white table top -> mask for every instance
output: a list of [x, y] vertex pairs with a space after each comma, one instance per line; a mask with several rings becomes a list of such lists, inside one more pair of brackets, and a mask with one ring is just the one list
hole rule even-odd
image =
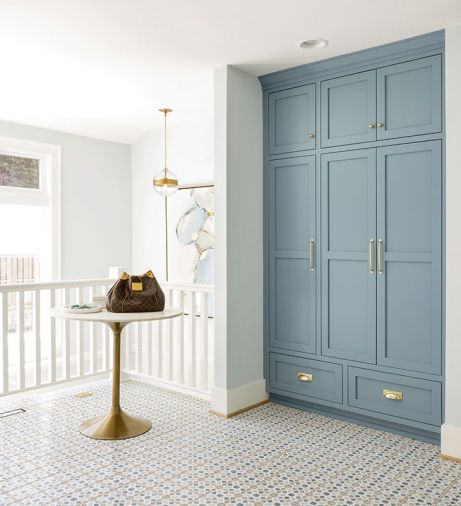
[[111, 323], [124, 323], [170, 319], [181, 315], [184, 313], [178, 308], [167, 308], [163, 311], [153, 312], [123, 313], [115, 313], [104, 310], [97, 313], [85, 313], [87, 314], [71, 313], [66, 312], [61, 308], [51, 308], [51, 316], [56, 318], [94, 322]]

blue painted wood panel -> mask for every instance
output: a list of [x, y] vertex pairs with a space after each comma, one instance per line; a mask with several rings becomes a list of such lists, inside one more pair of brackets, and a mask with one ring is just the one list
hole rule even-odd
[[[272, 390], [282, 391], [286, 393], [293, 393], [308, 398], [320, 399], [338, 403], [342, 403], [342, 367], [341, 365], [275, 353], [270, 353], [270, 386]], [[308, 382], [299, 380], [298, 373], [311, 374], [312, 380]]]
[[[378, 417], [380, 413], [439, 426], [441, 422], [441, 384], [437, 382], [358, 368], [348, 367], [348, 405], [363, 409], [373, 413]], [[384, 397], [384, 389], [403, 394], [401, 400], [395, 400]]]
[[372, 70], [321, 82], [321, 146], [325, 147], [372, 141], [376, 140], [376, 71]]
[[315, 149], [316, 145], [315, 128], [315, 84], [311, 84], [269, 94], [268, 134], [269, 136], [268, 142], [269, 154], [277, 154], [294, 152]]
[[382, 253], [382, 269], [378, 272], [377, 287], [377, 318], [378, 364], [413, 371], [440, 374], [442, 350], [441, 273], [442, 209], [441, 141], [432, 141], [380, 148], [377, 152], [378, 176], [377, 204], [378, 208], [377, 235]]
[[442, 85], [441, 54], [429, 57], [389, 66], [378, 69], [377, 74], [377, 139], [386, 139], [440, 132], [442, 128]]
[[[316, 260], [315, 256], [316, 220], [315, 196], [316, 192], [315, 157], [309, 156], [269, 162], [270, 216], [269, 220], [270, 276], [270, 345], [285, 349], [312, 353], [316, 353]], [[313, 239], [313, 255], [310, 259], [310, 243]], [[315, 269], [311, 271], [311, 263]]]
[[[369, 149], [322, 155], [321, 161], [322, 285], [322, 355], [371, 363], [376, 363], [376, 251], [375, 245], [376, 227], [376, 149]], [[370, 273], [370, 240], [373, 267]]]

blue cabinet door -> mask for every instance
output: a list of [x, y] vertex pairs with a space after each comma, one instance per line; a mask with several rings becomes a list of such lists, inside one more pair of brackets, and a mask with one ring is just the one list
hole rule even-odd
[[377, 157], [378, 169], [377, 197], [378, 217], [377, 224], [378, 252], [380, 259], [377, 277], [377, 294], [378, 364], [414, 371], [441, 374], [442, 333], [441, 300], [441, 225], [442, 221], [441, 194], [442, 185], [441, 168], [441, 140], [379, 148]]
[[316, 289], [315, 242], [315, 156], [309, 156], [269, 162], [270, 217], [269, 230], [270, 266], [270, 323], [270, 345], [284, 349], [312, 353], [316, 353]]
[[321, 146], [325, 147], [372, 141], [376, 140], [376, 71], [372, 70], [321, 82]]
[[437, 55], [382, 68], [377, 70], [377, 131], [378, 139], [384, 139], [440, 132], [442, 127], [441, 113], [442, 109], [442, 85], [441, 56]]
[[315, 84], [312, 84], [275, 92], [269, 94], [268, 141], [269, 154], [273, 155], [315, 149], [316, 145], [315, 130]]
[[376, 364], [376, 257], [375, 252], [376, 216], [376, 153], [375, 148], [322, 155], [321, 171], [322, 303], [322, 355]]

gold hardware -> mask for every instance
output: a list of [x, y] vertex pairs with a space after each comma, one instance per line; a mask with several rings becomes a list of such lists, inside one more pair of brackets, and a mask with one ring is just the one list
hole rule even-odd
[[388, 399], [398, 401], [403, 400], [403, 393], [401, 392], [384, 389], [383, 392], [383, 396]]
[[371, 122], [368, 126], [369, 129], [374, 129], [375, 127], [376, 126], [372, 123]]
[[160, 108], [159, 111], [160, 112], [164, 113], [165, 115], [173, 111], [172, 109], [168, 108]]
[[384, 127], [384, 124], [379, 122], [378, 124], [377, 122], [377, 125], [379, 128]]
[[128, 273], [124, 272], [123, 271], [120, 275], [119, 279], [122, 280], [126, 280], [130, 278], [128, 277], [130, 277]]
[[150, 270], [146, 272], [143, 276], [143, 277], [145, 276], [150, 278], [154, 278], [155, 277], [152, 271]]
[[312, 382], [313, 380], [313, 375], [309, 373], [299, 372], [298, 371], [297, 376], [298, 380], [305, 382]]
[[382, 239], [379, 239], [378, 242], [378, 249], [377, 253], [378, 261], [378, 273], [381, 274], [383, 273], [382, 269], [381, 260], [382, 254], [382, 250], [381, 252], [383, 242]]
[[310, 271], [314, 271], [314, 260], [313, 255], [314, 257], [314, 250], [313, 252], [314, 246], [314, 239], [310, 239], [309, 244], [309, 248], [310, 266]]
[[369, 246], [369, 269], [371, 274], [375, 273], [374, 272], [373, 263], [373, 250], [374, 240], [372, 239], [370, 239]]
[[155, 179], [153, 180], [153, 184], [156, 186], [177, 186], [178, 184], [178, 180], [164, 177], [163, 178]]
[[314, 139], [315, 135], [314, 133], [310, 133], [309, 132], [308, 137], [312, 139], [313, 137]]
[[131, 287], [133, 291], [141, 291], [143, 290], [143, 286], [142, 282], [132, 282]]

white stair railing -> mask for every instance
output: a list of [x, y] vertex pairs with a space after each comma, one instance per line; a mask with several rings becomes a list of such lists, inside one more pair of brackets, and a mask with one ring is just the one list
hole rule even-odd
[[[101, 279], [39, 283], [24, 283], [0, 285], [0, 328], [1, 336], [0, 357], [0, 397], [34, 389], [108, 374], [112, 366], [112, 342], [109, 329], [104, 324], [63, 320], [56, 320], [50, 317], [50, 307], [90, 301], [94, 295], [105, 294], [115, 279]], [[183, 308], [185, 315], [169, 321], [137, 323], [127, 326], [124, 332], [124, 344], [122, 358], [122, 371], [126, 376], [154, 382], [160, 382], [173, 387], [207, 396], [210, 388], [214, 324], [213, 309], [214, 287], [202, 285], [167, 284], [163, 285], [168, 305]]]

